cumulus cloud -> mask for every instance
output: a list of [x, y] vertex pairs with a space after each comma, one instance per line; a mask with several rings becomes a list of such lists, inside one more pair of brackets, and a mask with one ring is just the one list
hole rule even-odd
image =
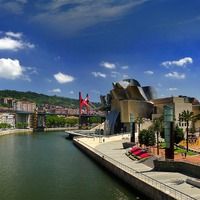
[[100, 72], [92, 72], [92, 73], [95, 77], [99, 77], [106, 78], [106, 74], [104, 74]]
[[5, 33], [6, 36], [15, 38], [20, 39], [22, 37], [22, 33], [15, 33], [10, 31]]
[[28, 42], [23, 41], [22, 38], [22, 33], [7, 32], [6, 31], [5, 36], [4, 36], [0, 38], [0, 50], [4, 50], [17, 51], [23, 49], [30, 48], [34, 48], [35, 46], [35, 45]]
[[193, 63], [193, 59], [190, 57], [184, 57], [186, 58], [182, 58], [178, 60], [170, 61], [165, 61], [160, 64], [168, 68], [169, 67], [174, 66], [181, 67], [185, 67], [189, 64], [192, 64]]
[[103, 67], [110, 69], [115, 69], [116, 68], [116, 64], [108, 62], [102, 62], [100, 65]]
[[179, 89], [177, 88], [173, 87], [175, 88], [170, 88], [167, 90], [172, 91], [177, 91]]
[[51, 90], [48, 92], [57, 93], [61, 93], [61, 89], [60, 88], [56, 88]]
[[165, 74], [165, 77], [175, 79], [185, 79], [186, 75], [183, 73], [174, 72], [170, 72], [170, 73]]
[[154, 71], [148, 70], [143, 72], [148, 75], [153, 75], [155, 73], [153, 72]]
[[13, 80], [23, 77], [23, 70], [24, 72], [23, 68], [20, 63], [19, 60], [13, 60], [9, 58], [5, 59], [7, 58], [1, 58], [0, 61], [0, 78], [9, 79]]
[[56, 74], [54, 74], [54, 78], [58, 81], [58, 83], [62, 84], [72, 82], [74, 81], [74, 77], [70, 75], [64, 74], [60, 72]]

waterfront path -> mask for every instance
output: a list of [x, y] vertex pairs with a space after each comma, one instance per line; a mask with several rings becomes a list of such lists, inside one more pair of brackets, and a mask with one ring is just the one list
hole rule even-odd
[[128, 141], [130, 139], [124, 135], [122, 136], [116, 136], [105, 138], [107, 137], [101, 138], [80, 138], [76, 139], [84, 145], [97, 153], [103, 155], [104, 157], [112, 162], [114, 162], [126, 171], [130, 172], [135, 176], [149, 184], [164, 192], [168, 194], [176, 199], [196, 199], [200, 200], [200, 188], [195, 187], [187, 183], [186, 182], [186, 178], [191, 178], [181, 173], [169, 172], [159, 172], [155, 171], [150, 167], [138, 161], [134, 161], [126, 156], [126, 150], [122, 146], [122, 142]]

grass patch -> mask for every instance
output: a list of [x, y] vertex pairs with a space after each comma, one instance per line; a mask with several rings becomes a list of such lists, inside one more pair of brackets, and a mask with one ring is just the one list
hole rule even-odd
[[[178, 147], [174, 147], [174, 152], [177, 153], [185, 153], [186, 151], [186, 150]], [[187, 154], [188, 155], [190, 156], [197, 155], [197, 153], [190, 151], [188, 151]]]
[[[179, 147], [174, 146], [174, 153], [178, 154], [179, 153], [185, 153], [186, 151], [186, 150]], [[196, 155], [198, 154], [192, 151], [188, 151], [187, 154], [187, 155], [191, 156]], [[160, 144], [161, 149], [162, 148], [166, 148], [166, 144], [167, 143], [163, 142], [161, 143]]]

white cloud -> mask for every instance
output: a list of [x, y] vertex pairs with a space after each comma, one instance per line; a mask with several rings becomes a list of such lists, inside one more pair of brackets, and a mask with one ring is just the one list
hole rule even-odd
[[20, 64], [19, 60], [13, 60], [9, 58], [5, 59], [6, 58], [1, 58], [0, 61], [0, 78], [9, 79], [13, 80], [23, 77], [23, 68]]
[[169, 61], [165, 61], [160, 64], [162, 65], [168, 68], [168, 67], [172, 66], [185, 67], [189, 64], [192, 64], [193, 63], [193, 59], [190, 57], [187, 57], [183, 58], [179, 60]]
[[22, 37], [22, 33], [15, 33], [10, 31], [5, 33], [6, 36], [15, 38], [20, 39]]
[[5, 50], [16, 51], [27, 48], [33, 48], [35, 47], [34, 44], [33, 44], [26, 42], [23, 41], [15, 36], [15, 38], [6, 36], [1, 38], [0, 39], [0, 50]]
[[106, 74], [104, 74], [100, 72], [92, 72], [92, 73], [95, 77], [99, 77], [106, 78]]
[[111, 77], [114, 78], [118, 78], [122, 76], [120, 72], [115, 71], [111, 71]]
[[49, 28], [54, 31], [58, 31], [61, 35], [62, 32], [65, 36], [74, 36], [74, 34], [82, 30], [100, 23], [105, 22], [113, 21], [119, 17], [124, 15], [134, 8], [146, 2], [148, 0], [135, 0], [133, 1], [129, 0], [125, 0], [114, 3], [110, 0], [102, 0], [98, 1], [88, 0], [62, 0], [58, 1], [52, 0], [47, 3], [41, 3], [37, 6], [40, 10], [38, 15], [37, 13], [32, 19], [35, 23], [39, 23]]
[[51, 90], [48, 92], [57, 93], [61, 93], [61, 89], [60, 88], [56, 88]]
[[124, 74], [122, 75], [123, 79], [127, 79], [131, 77], [127, 74]]
[[102, 62], [100, 65], [106, 68], [111, 69], [115, 69], [116, 67], [117, 66], [113, 63], [107, 62]]
[[37, 68], [33, 67], [23, 67], [24, 72], [25, 72], [30, 75], [35, 74], [35, 75], [39, 74], [37, 70]]
[[169, 78], [178, 79], [185, 79], [186, 75], [184, 73], [173, 72], [165, 74], [165, 77]]
[[126, 66], [121, 66], [121, 70], [122, 68], [124, 70], [129, 68], [129, 66], [125, 65]]
[[69, 93], [69, 94], [73, 95], [74, 93], [74, 91], [72, 89]]
[[14, 0], [16, 1], [10, 0], [0, 0], [0, 10], [2, 10], [2, 9], [7, 11], [8, 12], [15, 14], [22, 14], [24, 9], [24, 6], [27, 2], [27, 0]]
[[74, 81], [74, 77], [70, 75], [64, 74], [60, 72], [56, 74], [54, 74], [54, 78], [61, 84], [72, 82]]
[[148, 70], [143, 72], [148, 75], [153, 75], [155, 73], [153, 72], [154, 71]]
[[177, 88], [173, 87], [175, 88], [170, 88], [167, 90], [172, 91], [177, 91], [179, 89]]

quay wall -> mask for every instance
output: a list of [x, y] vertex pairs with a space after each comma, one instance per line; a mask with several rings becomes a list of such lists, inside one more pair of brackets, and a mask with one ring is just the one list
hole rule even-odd
[[163, 171], [174, 172], [178, 172], [182, 173], [186, 175], [192, 176], [196, 178], [200, 178], [200, 165], [190, 164], [191, 163], [177, 161], [169, 160], [164, 161], [154, 160], [154, 170], [157, 171]]
[[[0, 136], [8, 135], [12, 134], [23, 133], [33, 133], [33, 129], [31, 128], [27, 129], [14, 129], [0, 130]], [[70, 128], [65, 128], [61, 127], [63, 128], [45, 128], [44, 130], [45, 132], [54, 131], [61, 131], [70, 130], [74, 130], [78, 128], [72, 128], [74, 127]]]
[[112, 173], [120, 179], [138, 191], [149, 199], [156, 200], [174, 200], [176, 199], [163, 192], [157, 189], [150, 184], [148, 184], [137, 178], [132, 175], [118, 166], [119, 165], [114, 164], [108, 160], [103, 156], [99, 155], [98, 154], [79, 142], [78, 139], [74, 139], [73, 141], [76, 146], [103, 167]]
[[33, 129], [9, 129], [7, 130], [0, 130], [0, 136], [9, 135], [9, 134], [24, 133], [32, 133], [33, 131]]
[[59, 127], [57, 128], [44, 128], [44, 130], [45, 132], [50, 131], [59, 131], [72, 130], [77, 130], [77, 127]]

